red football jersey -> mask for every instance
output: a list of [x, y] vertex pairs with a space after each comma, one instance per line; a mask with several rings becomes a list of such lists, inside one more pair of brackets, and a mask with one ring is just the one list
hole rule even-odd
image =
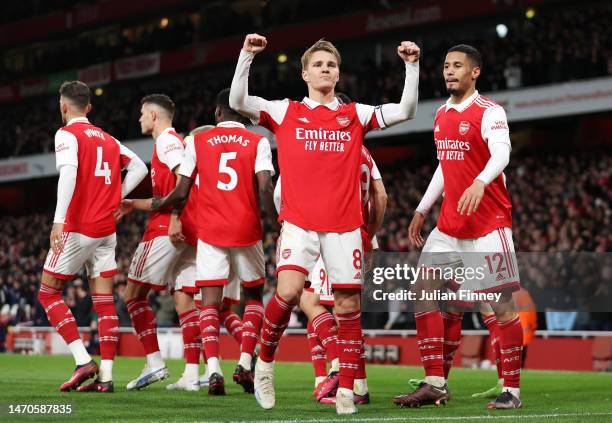
[[179, 171], [182, 175], [199, 178], [199, 186], [197, 198], [197, 216], [198, 238], [209, 244], [222, 247], [239, 247], [252, 245], [263, 239], [257, 197], [256, 173], [263, 170], [274, 171], [271, 161], [271, 152], [268, 140], [260, 135], [245, 129], [244, 125], [236, 122], [221, 122], [214, 129], [196, 134], [188, 144], [185, 159]]
[[[159, 135], [155, 142], [151, 162], [151, 169], [152, 191], [154, 196], [165, 197], [176, 187], [176, 176], [173, 170], [181, 163], [184, 156], [185, 143], [182, 137], [172, 128], [168, 128]], [[188, 244], [195, 246], [197, 242], [197, 235], [195, 225], [197, 186], [194, 184], [186, 205], [181, 215], [182, 230]], [[168, 206], [151, 214], [147, 227], [143, 236], [143, 242], [159, 236], [167, 236], [172, 206]]]
[[123, 153], [121, 144], [110, 135], [92, 124], [85, 118], [78, 118], [70, 121], [68, 125], [61, 128], [56, 135], [56, 158], [58, 166], [65, 164], [77, 165], [77, 176], [75, 188], [67, 212], [64, 227], [64, 232], [77, 232], [90, 237], [104, 237], [112, 234], [116, 231], [114, 212], [120, 203], [122, 186], [121, 171], [131, 159], [128, 155]]
[[491, 156], [487, 142], [509, 142], [506, 118], [502, 108], [492, 101], [476, 93], [460, 105], [451, 106], [450, 102], [438, 109], [434, 122], [434, 135], [438, 157], [444, 177], [444, 197], [437, 226], [439, 230], [451, 236], [464, 239], [481, 237], [498, 228], [512, 226], [511, 201], [505, 186], [503, 173], [501, 174], [486, 187], [482, 200], [476, 212], [469, 216], [457, 213], [458, 201], [463, 193], [483, 170]]
[[360, 168], [361, 200], [363, 217], [364, 221], [361, 229], [364, 251], [370, 251], [372, 248], [371, 240], [367, 232], [368, 224], [370, 217], [370, 208], [371, 208], [369, 192], [371, 184], [374, 180], [380, 180], [381, 176], [371, 155], [365, 146], [362, 146]]
[[302, 102], [293, 101], [267, 102], [260, 114], [259, 124], [274, 132], [276, 136], [280, 171], [283, 179], [281, 209], [279, 219], [287, 221], [304, 229], [322, 232], [349, 232], [363, 225], [359, 178], [361, 150], [364, 136], [368, 131], [381, 127], [375, 115], [374, 107], [355, 103], [340, 104], [335, 100], [327, 105], [322, 105], [306, 97]]

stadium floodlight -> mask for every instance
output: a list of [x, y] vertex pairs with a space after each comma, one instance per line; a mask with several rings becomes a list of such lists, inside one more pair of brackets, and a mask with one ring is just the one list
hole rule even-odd
[[97, 96], [101, 96], [103, 93], [103, 89], [100, 87], [99, 87], [94, 90], [94, 94]]
[[286, 63], [288, 59], [287, 55], [283, 53], [280, 53], [277, 58], [278, 63]]
[[165, 29], [169, 24], [169, 19], [165, 17], [160, 20], [160, 28]]
[[526, 9], [525, 15], [527, 19], [531, 19], [535, 17], [536, 13], [536, 10], [532, 7], [530, 7]]
[[496, 27], [496, 31], [498, 36], [501, 38], [505, 38], [508, 32], [508, 27], [504, 24], [498, 24]]

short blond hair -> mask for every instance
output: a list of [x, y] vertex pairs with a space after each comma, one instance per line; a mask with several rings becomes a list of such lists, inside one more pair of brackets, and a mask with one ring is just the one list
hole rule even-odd
[[333, 55], [336, 59], [339, 67], [341, 63], [341, 58], [340, 54], [335, 46], [330, 42], [323, 39], [320, 39], [303, 53], [301, 60], [302, 69], [306, 69], [308, 65], [310, 58], [312, 54], [318, 51], [325, 51]]

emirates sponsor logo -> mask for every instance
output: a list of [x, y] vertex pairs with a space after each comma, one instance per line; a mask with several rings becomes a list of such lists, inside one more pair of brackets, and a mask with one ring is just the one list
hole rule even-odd
[[313, 141], [339, 141], [346, 142], [351, 141], [351, 135], [350, 131], [332, 130], [326, 130], [321, 128], [315, 129], [296, 128], [296, 140]]
[[350, 119], [345, 115], [341, 115], [336, 117], [336, 120], [338, 124], [344, 127], [348, 126], [350, 123]]
[[466, 135], [470, 128], [470, 123], [466, 121], [462, 121], [459, 125], [459, 131], [461, 135]]

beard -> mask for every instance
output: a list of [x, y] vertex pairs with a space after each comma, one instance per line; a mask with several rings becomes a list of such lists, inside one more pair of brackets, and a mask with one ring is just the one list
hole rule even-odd
[[456, 88], [448, 88], [447, 86], [447, 93], [450, 95], [457, 95], [459, 92], [460, 91]]

